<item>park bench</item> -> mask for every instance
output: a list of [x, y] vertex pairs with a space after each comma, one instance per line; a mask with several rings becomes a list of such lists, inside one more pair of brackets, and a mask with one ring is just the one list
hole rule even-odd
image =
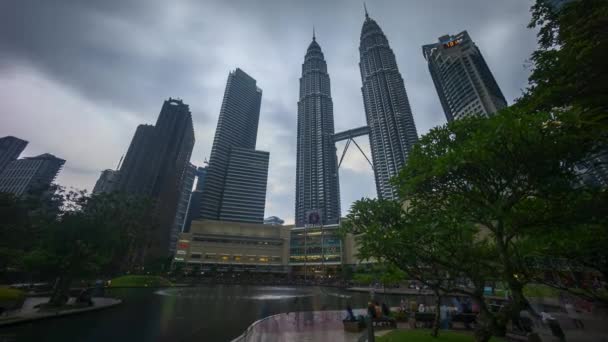
[[425, 327], [432, 327], [433, 324], [435, 320], [435, 313], [429, 312], [415, 312], [414, 316], [416, 327], [418, 327], [418, 323], [422, 323], [424, 328]]
[[458, 313], [453, 315], [452, 315], [450, 319], [452, 324], [455, 323], [462, 323], [464, 327], [465, 328], [469, 329], [471, 324], [476, 322], [476, 314], [470, 313]]
[[343, 322], [344, 330], [348, 332], [360, 332], [365, 329], [365, 322], [362, 320], [348, 321], [350, 320], [343, 320]]
[[381, 329], [396, 329], [397, 325], [396, 320], [391, 318], [383, 317], [381, 318], [376, 318], [372, 320], [372, 324], [374, 328]]

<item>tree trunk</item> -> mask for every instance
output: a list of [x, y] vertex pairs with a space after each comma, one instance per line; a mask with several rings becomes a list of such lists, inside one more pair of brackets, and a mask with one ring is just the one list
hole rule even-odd
[[432, 336], [436, 338], [439, 334], [440, 320], [441, 316], [440, 318], [441, 297], [439, 291], [436, 289], [434, 289], [436, 302], [435, 309], [435, 317], [434, 324], [432, 332]]
[[472, 300], [478, 304], [480, 311], [477, 317], [477, 322], [475, 328], [474, 336], [476, 342], [488, 342], [492, 336], [505, 336], [506, 332], [506, 322], [505, 318], [497, 314], [491, 312], [486, 304], [483, 294], [483, 287], [477, 285], [477, 289], [472, 296]]
[[48, 305], [51, 307], [60, 307], [66, 304], [69, 298], [69, 291], [72, 280], [73, 279], [69, 276], [62, 275], [62, 276], [57, 277], [53, 289], [52, 294], [49, 300]]
[[474, 298], [475, 301], [477, 301], [480, 307], [480, 312], [477, 319], [477, 323], [475, 327], [474, 337], [476, 342], [488, 342], [492, 336], [495, 329], [495, 319], [486, 307], [485, 303], [479, 303], [479, 300]]
[[386, 284], [382, 283], [383, 287], [383, 300], [386, 304], [386, 290], [385, 285]]
[[499, 256], [503, 264], [504, 269], [503, 272], [503, 279], [506, 280], [508, 286], [511, 293], [511, 300], [504, 313], [506, 316], [505, 326], [509, 319], [513, 321], [514, 323], [519, 321], [519, 314], [521, 310], [531, 307], [523, 294], [523, 285], [515, 276], [516, 269], [512, 260], [512, 256], [508, 246], [508, 242], [502, 233], [503, 231], [503, 223], [499, 221], [500, 233], [496, 232], [496, 243], [498, 248]]
[[510, 318], [514, 325], [518, 323], [520, 319], [520, 312], [525, 309], [532, 310], [532, 315], [537, 315], [535, 311], [533, 311], [528, 301], [525, 297], [523, 293], [523, 285], [514, 279], [510, 279], [508, 283], [509, 289], [511, 292], [511, 301], [508, 306], [506, 312], [507, 318], [506, 316], [507, 322]]

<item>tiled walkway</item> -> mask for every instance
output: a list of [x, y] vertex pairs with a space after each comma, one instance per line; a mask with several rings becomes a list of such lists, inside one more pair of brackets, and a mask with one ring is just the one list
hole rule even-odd
[[[310, 311], [306, 312], [286, 313], [274, 315], [258, 321], [251, 325], [245, 333], [232, 342], [246, 342], [305, 341], [324, 341], [347, 342], [356, 342], [363, 333], [350, 333], [344, 331], [342, 321], [345, 316], [345, 311]], [[355, 315], [364, 314], [364, 310], [354, 310]]]
[[[76, 307], [72, 309], [66, 309], [58, 311], [40, 311], [34, 306], [48, 302], [49, 298], [47, 297], [31, 297], [26, 299], [22, 307], [18, 310], [9, 313], [9, 315], [0, 317], [0, 326], [13, 324], [42, 319], [46, 318], [62, 316], [98, 310], [106, 308], [120, 304], [122, 301], [118, 299], [99, 297], [92, 298], [94, 306]], [[72, 304], [76, 298], [70, 298], [67, 304]]]
[[[351, 342], [365, 341], [364, 332], [358, 333], [344, 332], [342, 321], [345, 315], [345, 311], [310, 311], [308, 312], [284, 313], [271, 316], [253, 323], [248, 330], [231, 342], [272, 342], [287, 341], [302, 342], [306, 341]], [[565, 330], [567, 341], [576, 342], [608, 342], [608, 335], [596, 326], [585, 330], [577, 330], [570, 327], [560, 316], [560, 322]], [[543, 342], [558, 342], [557, 338], [553, 337], [549, 329], [545, 326], [540, 325], [535, 327]], [[365, 310], [359, 309], [354, 312], [356, 316], [365, 314]], [[402, 323], [397, 328], [408, 329], [408, 324]], [[377, 337], [386, 331], [376, 332]]]

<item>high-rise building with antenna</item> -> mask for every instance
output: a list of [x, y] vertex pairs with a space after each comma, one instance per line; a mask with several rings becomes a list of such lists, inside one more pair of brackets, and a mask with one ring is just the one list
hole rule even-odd
[[306, 222], [306, 212], [312, 210], [319, 210], [322, 224], [336, 224], [340, 218], [340, 198], [336, 151], [333, 137], [334, 131], [333, 105], [330, 88], [330, 80], [325, 59], [320, 46], [317, 42], [313, 27], [313, 37], [305, 55], [300, 82], [298, 109], [296, 181], [295, 216], [295, 226], [303, 226]]
[[397, 191], [391, 183], [391, 179], [397, 175], [402, 167], [406, 164], [409, 153], [418, 140], [417, 133], [403, 79], [398, 69], [395, 56], [390, 46], [387, 38], [375, 20], [371, 19], [365, 8], [365, 18], [362, 28], [360, 40], [360, 69], [362, 81], [362, 92], [369, 134], [378, 197], [382, 199], [392, 199], [397, 198]]

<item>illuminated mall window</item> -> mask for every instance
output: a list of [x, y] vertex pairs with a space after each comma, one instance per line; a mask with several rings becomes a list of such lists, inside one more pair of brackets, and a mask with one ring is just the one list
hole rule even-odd
[[234, 261], [241, 261], [241, 258], [243, 257], [235, 255], [233, 258]]
[[339, 255], [326, 255], [325, 257], [325, 261], [340, 261], [341, 259]]
[[230, 257], [227, 255], [223, 255], [220, 257], [221, 261], [229, 261]]
[[258, 261], [261, 262], [268, 262], [269, 258], [268, 260], [268, 257], [259, 257]]
[[256, 260], [255, 256], [248, 256], [247, 260], [250, 262], [255, 262]]
[[292, 255], [291, 257], [290, 255], [290, 261], [295, 262], [304, 262], [304, 261], [306, 257], [301, 255], [299, 256]]

